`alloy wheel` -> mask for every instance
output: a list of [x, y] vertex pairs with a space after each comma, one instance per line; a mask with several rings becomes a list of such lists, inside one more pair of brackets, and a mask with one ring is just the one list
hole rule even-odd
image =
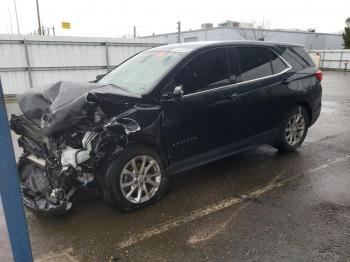
[[292, 116], [289, 120], [286, 127], [285, 132], [285, 139], [288, 144], [292, 146], [294, 146], [300, 142], [303, 137], [305, 130], [305, 120], [302, 114], [301, 113], [297, 113]]
[[147, 155], [140, 155], [133, 158], [126, 164], [122, 170], [120, 178], [120, 185], [121, 191], [126, 200], [132, 203], [137, 204], [143, 203], [151, 199], [155, 195], [158, 190], [160, 186], [161, 180], [161, 170], [159, 165], [157, 161], [153, 158]]

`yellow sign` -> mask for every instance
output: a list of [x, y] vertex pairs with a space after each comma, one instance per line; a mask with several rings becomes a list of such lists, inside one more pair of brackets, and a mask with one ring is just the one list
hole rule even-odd
[[71, 27], [71, 26], [70, 22], [62, 22], [62, 28], [65, 29], [70, 29]]

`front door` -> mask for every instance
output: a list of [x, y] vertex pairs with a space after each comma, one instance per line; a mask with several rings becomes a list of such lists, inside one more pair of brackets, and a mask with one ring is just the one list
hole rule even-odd
[[239, 93], [238, 88], [230, 81], [228, 67], [228, 62], [225, 48], [218, 48], [200, 54], [193, 58], [176, 74], [174, 87], [182, 85], [184, 94], [181, 100], [164, 102], [165, 119], [169, 156], [173, 162], [179, 161], [211, 150], [226, 144], [231, 141], [234, 134], [231, 129], [231, 122], [234, 121], [238, 114], [233, 105], [235, 98]]

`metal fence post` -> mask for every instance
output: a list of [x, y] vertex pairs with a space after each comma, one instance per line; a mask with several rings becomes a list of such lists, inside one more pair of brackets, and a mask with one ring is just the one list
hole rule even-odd
[[33, 260], [25, 215], [23, 207], [21, 194], [18, 177], [16, 162], [14, 154], [10, 132], [4, 99], [2, 87], [0, 78], [0, 150], [1, 154], [0, 161], [0, 189], [4, 212], [14, 261], [19, 262], [29, 262]]
[[343, 51], [341, 51], [339, 65], [339, 71], [341, 68], [342, 59], [343, 55]]
[[23, 40], [24, 48], [25, 48], [25, 52], [27, 67], [28, 74], [30, 86], [30, 88], [33, 88], [33, 84], [31, 70], [30, 59], [29, 55], [28, 48], [27, 40]]
[[323, 68], [324, 64], [325, 56], [326, 55], [326, 51], [322, 52], [321, 60], [321, 64], [320, 68]]
[[105, 44], [106, 61], [106, 67], [108, 73], [110, 65], [109, 60], [109, 47], [108, 42], [103, 43]]

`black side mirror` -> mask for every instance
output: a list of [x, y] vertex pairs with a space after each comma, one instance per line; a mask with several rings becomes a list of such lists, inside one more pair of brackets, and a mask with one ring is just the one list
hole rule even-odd
[[101, 74], [96, 76], [96, 81], [97, 81], [103, 78], [106, 74]]
[[180, 85], [175, 87], [173, 92], [168, 92], [161, 95], [161, 100], [165, 102], [169, 102], [181, 100], [183, 96], [184, 93], [182, 85]]
[[184, 94], [183, 87], [182, 85], [178, 85], [180, 86], [176, 86], [174, 89], [173, 94], [173, 99], [176, 100], [181, 100]]

